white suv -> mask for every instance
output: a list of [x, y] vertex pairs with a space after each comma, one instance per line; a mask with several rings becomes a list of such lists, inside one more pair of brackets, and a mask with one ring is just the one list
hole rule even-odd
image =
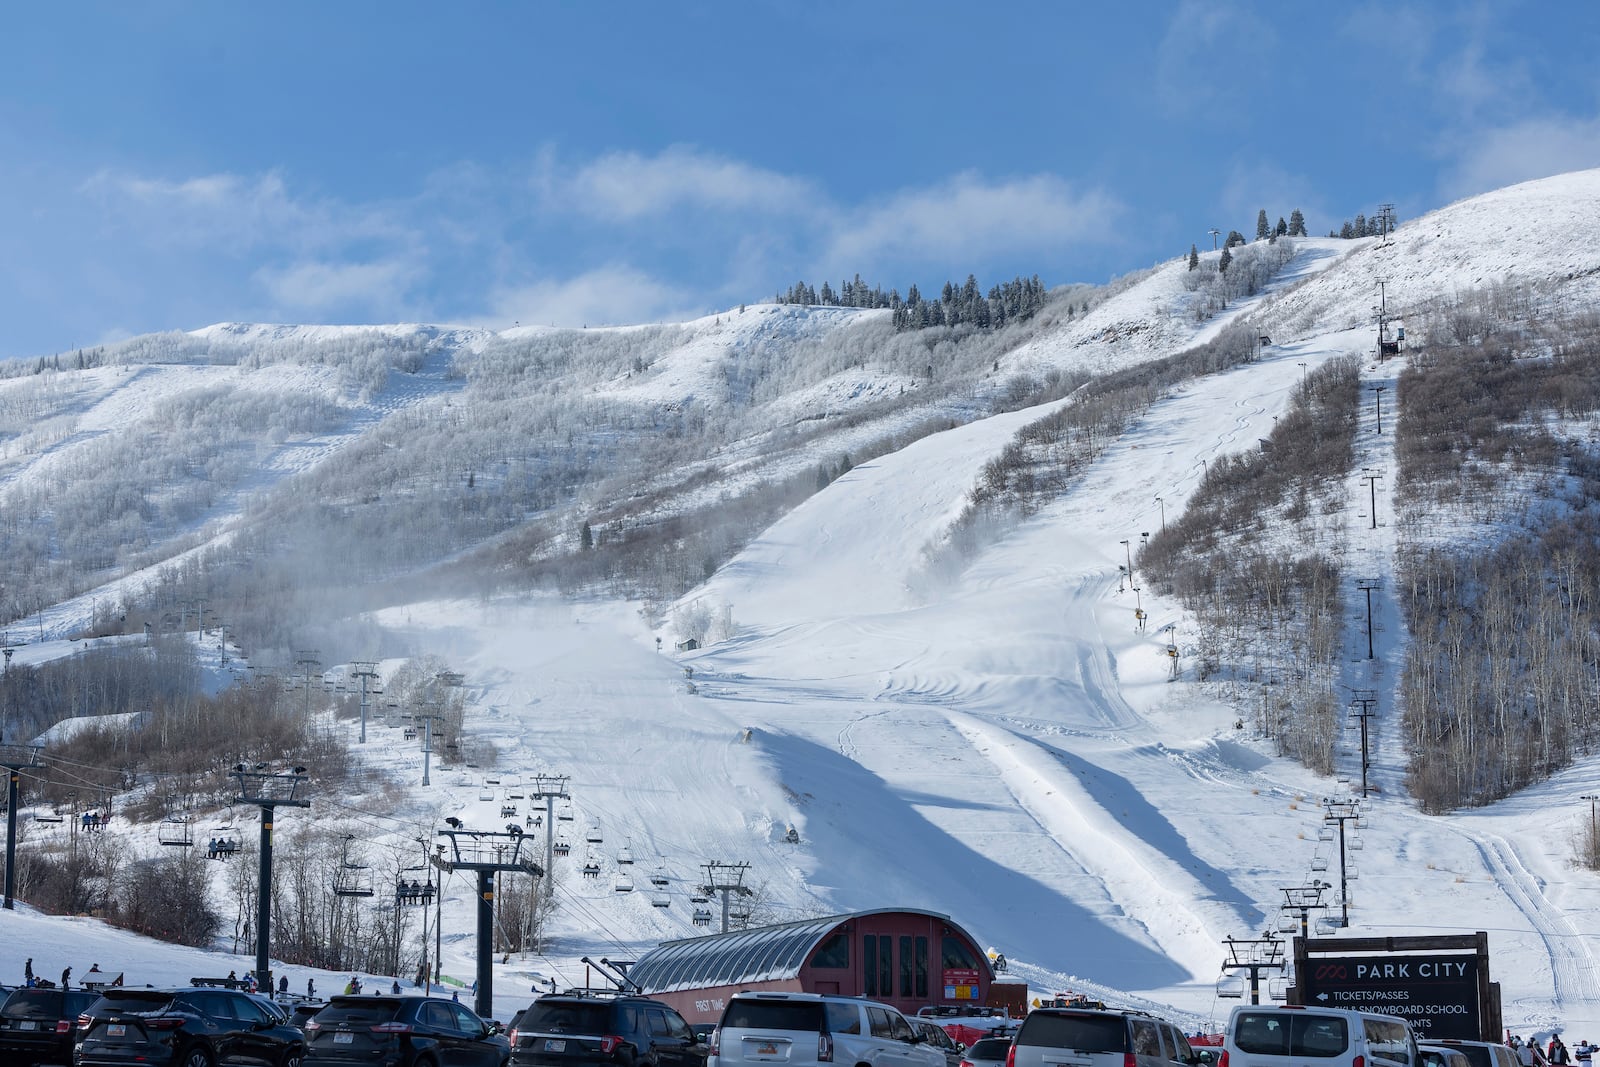
[[818, 1067], [823, 1064], [844, 1067], [946, 1067], [943, 1052], [927, 1044], [898, 1010], [885, 1004], [855, 998], [786, 992], [742, 992], [731, 997], [712, 1037], [708, 1067]]

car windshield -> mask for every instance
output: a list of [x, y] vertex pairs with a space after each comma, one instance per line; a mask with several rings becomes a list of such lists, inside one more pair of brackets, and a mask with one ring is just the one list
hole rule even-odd
[[142, 990], [124, 989], [104, 991], [100, 1000], [90, 1008], [91, 1014], [100, 1015], [113, 1012], [158, 1013], [174, 1009], [175, 994], [156, 990]]
[[607, 1034], [612, 1031], [610, 1003], [558, 1000], [554, 1001], [537, 1001], [524, 1012], [519, 1022], [519, 1029], [528, 1032], [591, 1034]]
[[57, 1018], [59, 1009], [62, 1005], [63, 996], [62, 992], [34, 989], [25, 989], [12, 992], [0, 1009], [0, 1014], [14, 1018]]
[[1047, 1012], [1037, 1012], [1029, 1015], [1017, 1039], [1018, 1044], [1066, 1048], [1084, 1052], [1104, 1052], [1129, 1053], [1126, 1021], [1121, 1016], [1088, 1014], [1059, 1014]]
[[723, 1028], [774, 1030], [791, 1030], [818, 1033], [823, 1031], [824, 1009], [821, 1001], [747, 999], [735, 999], [727, 1006], [722, 1023]]
[[392, 1020], [404, 1002], [394, 998], [334, 998], [327, 1006], [316, 1013], [317, 1023], [324, 1028], [335, 1027], [342, 1023], [357, 1026], [365, 1026]]
[[992, 1037], [980, 1039], [971, 1045], [968, 1051], [968, 1059], [974, 1059], [1001, 1060], [1005, 1059], [1012, 1042], [1010, 1038], [1001, 1038]]

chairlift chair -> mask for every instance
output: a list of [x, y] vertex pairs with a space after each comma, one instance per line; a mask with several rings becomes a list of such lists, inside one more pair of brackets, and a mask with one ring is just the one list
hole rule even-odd
[[1290, 983], [1288, 978], [1283, 976], [1269, 978], [1268, 987], [1268, 995], [1271, 1000], [1278, 1001], [1286, 1001]]
[[631, 878], [624, 874], [619, 874], [614, 881], [614, 891], [620, 893], [631, 893], [634, 888]]
[[1318, 855], [1314, 855], [1311, 861], [1311, 870], [1319, 872], [1327, 870], [1329, 862], [1327, 856]]
[[34, 821], [40, 823], [59, 824], [64, 822], [64, 817], [58, 808], [52, 808], [51, 812], [35, 815]]
[[1216, 984], [1216, 996], [1225, 999], [1241, 999], [1246, 994], [1245, 983], [1241, 975], [1235, 974], [1228, 974], [1219, 978]]
[[352, 862], [349, 857], [349, 844], [354, 839], [353, 835], [347, 835], [343, 848], [341, 866], [336, 870], [333, 890], [335, 895], [342, 897], [372, 897], [374, 893], [371, 871], [367, 866]]
[[1325, 824], [1318, 830], [1318, 840], [1326, 842], [1332, 842], [1335, 838], [1335, 832], [1332, 826]]
[[708, 903], [710, 899], [708, 887], [695, 887], [695, 889], [690, 896], [691, 902], [698, 904]]
[[1296, 932], [1299, 928], [1299, 921], [1298, 917], [1292, 914], [1284, 913], [1279, 916], [1277, 923], [1277, 927], [1280, 932]]
[[239, 853], [240, 848], [240, 839], [237, 831], [229, 822], [208, 831], [208, 841], [207, 858], [224, 861]]
[[1344, 869], [1344, 877], [1348, 880], [1358, 880], [1358, 869], [1356, 864], [1352, 862], [1346, 865]]
[[494, 801], [494, 790], [486, 784], [480, 788], [478, 796], [480, 801]]
[[617, 857], [617, 863], [620, 865], [632, 865], [634, 861], [631, 850], [627, 845], [619, 850]]
[[517, 805], [510, 803], [504, 803], [501, 807], [501, 818], [511, 818], [517, 816], [518, 812]]
[[593, 844], [603, 843], [603, 835], [599, 823], [593, 823], [586, 832], [586, 842]]
[[556, 817], [558, 821], [574, 821], [574, 816], [570, 802], [565, 802], [557, 810]]
[[1342, 927], [1339, 920], [1329, 916], [1324, 916], [1317, 919], [1315, 925], [1315, 932], [1320, 935], [1325, 935], [1337, 933]]
[[1364, 848], [1362, 838], [1358, 836], [1352, 836], [1347, 843], [1347, 847], [1351, 850], [1360, 850]]
[[158, 828], [158, 842], [164, 846], [189, 847], [193, 845], [191, 825], [186, 815], [173, 815], [163, 819]]
[[598, 878], [600, 871], [598, 864], [591, 859], [586, 863], [582, 869], [582, 873], [585, 878]]
[[555, 856], [566, 856], [570, 853], [571, 847], [569, 842], [562, 838], [557, 838], [552, 846], [552, 850]]
[[693, 917], [693, 921], [694, 925], [704, 927], [710, 925], [712, 920], [712, 914], [709, 909], [700, 908], [695, 910]]
[[668, 895], [664, 893], [653, 893], [651, 896], [651, 906], [658, 908], [666, 908], [670, 907], [670, 899]]
[[657, 887], [666, 887], [669, 883], [669, 878], [664, 868], [659, 866], [652, 874], [650, 878], [651, 884]]

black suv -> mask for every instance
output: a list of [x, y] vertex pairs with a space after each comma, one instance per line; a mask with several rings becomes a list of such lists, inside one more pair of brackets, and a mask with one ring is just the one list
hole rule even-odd
[[22, 1065], [41, 1063], [70, 1064], [76, 1035], [76, 1018], [100, 996], [96, 992], [39, 988], [21, 988], [8, 993], [0, 1007], [0, 1063]]
[[518, 1015], [510, 1032], [513, 1067], [704, 1067], [710, 1048], [672, 1007], [640, 996], [603, 996], [568, 994], [553, 994], [541, 997]]
[[495, 1024], [487, 1023], [457, 1001], [419, 996], [338, 995], [304, 1024], [308, 1045], [303, 1067], [424, 1067], [504, 1067], [510, 1058], [510, 1045]]
[[209, 988], [166, 990], [121, 988], [108, 990], [79, 1017], [78, 1067], [124, 1067], [131, 1062], [167, 1067], [220, 1067], [224, 1065], [299, 1067], [305, 1052], [304, 1035], [275, 1017], [243, 991]]

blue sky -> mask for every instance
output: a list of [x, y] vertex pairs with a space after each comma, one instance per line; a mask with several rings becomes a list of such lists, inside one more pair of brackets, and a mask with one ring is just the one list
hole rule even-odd
[[0, 17], [0, 357], [52, 353], [140, 333], [227, 321], [601, 324], [680, 318], [764, 299], [800, 278], [817, 285], [853, 275], [903, 291], [976, 274], [983, 285], [1036, 272], [1049, 284], [1105, 280], [1207, 245], [1210, 227], [1253, 233], [1259, 208], [1275, 220], [1299, 207], [1315, 234], [1391, 202], [1402, 221], [1472, 193], [1600, 163], [1600, 3], [1397, 3], [903, 3], [440, 3], [280, 0], [269, 3], [8, 4]]

